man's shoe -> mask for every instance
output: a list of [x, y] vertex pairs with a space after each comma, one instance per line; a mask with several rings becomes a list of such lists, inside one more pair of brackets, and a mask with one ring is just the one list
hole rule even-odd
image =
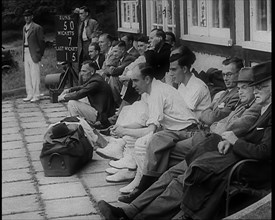
[[106, 168], [105, 172], [110, 175], [112, 175], [118, 172], [120, 170], [112, 167], [108, 167], [110, 168]]
[[39, 98], [35, 97], [37, 98], [33, 98], [29, 101], [32, 103], [38, 102], [39, 100]]
[[98, 202], [98, 206], [101, 213], [105, 218], [107, 220], [129, 220], [129, 219], [122, 209], [118, 207], [115, 207], [111, 205], [103, 200], [101, 200]]
[[27, 97], [23, 99], [24, 102], [28, 102], [32, 100], [32, 97]]
[[135, 160], [131, 157], [127, 155], [120, 159], [115, 161], [111, 160], [109, 163], [110, 166], [118, 169], [122, 169], [127, 168], [131, 170], [136, 170], [137, 166]]
[[130, 194], [118, 197], [118, 201], [123, 202], [129, 204], [139, 196], [143, 191], [142, 191], [137, 188], [133, 190]]
[[135, 171], [131, 171], [127, 169], [120, 169], [118, 172], [112, 175], [107, 176], [106, 179], [107, 182], [122, 182], [132, 180], [135, 178], [136, 173]]

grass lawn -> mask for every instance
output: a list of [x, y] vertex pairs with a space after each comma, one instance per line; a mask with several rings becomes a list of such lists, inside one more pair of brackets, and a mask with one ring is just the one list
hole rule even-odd
[[[22, 59], [22, 41], [21, 36], [18, 32], [12, 31], [2, 31], [2, 45], [7, 49], [11, 49], [14, 60], [18, 63], [18, 67], [10, 69], [6, 73], [2, 74], [2, 92], [23, 87], [25, 86], [24, 65]], [[56, 73], [61, 71], [60, 68], [55, 67], [57, 63], [56, 58], [56, 51], [54, 47], [50, 47], [45, 49], [44, 55], [40, 63], [41, 75], [41, 84], [40, 89], [41, 93], [47, 92], [47, 90], [44, 83], [46, 75]], [[46, 36], [46, 38], [53, 38], [54, 34], [51, 34], [51, 36]]]

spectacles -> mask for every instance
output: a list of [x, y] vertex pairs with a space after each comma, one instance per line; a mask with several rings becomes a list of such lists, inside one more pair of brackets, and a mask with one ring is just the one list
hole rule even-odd
[[228, 72], [226, 73], [222, 73], [223, 77], [230, 77], [234, 74], [236, 73]]

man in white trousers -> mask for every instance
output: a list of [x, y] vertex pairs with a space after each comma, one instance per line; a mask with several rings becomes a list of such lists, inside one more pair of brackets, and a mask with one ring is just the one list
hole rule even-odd
[[28, 101], [32, 102], [36, 102], [39, 100], [40, 92], [39, 88], [40, 86], [40, 62], [42, 57], [44, 53], [45, 46], [43, 28], [39, 25], [33, 22], [33, 12], [29, 9], [24, 11], [23, 15], [25, 19], [26, 24], [23, 28], [23, 58], [25, 74], [25, 82], [27, 97], [22, 100], [28, 103]]

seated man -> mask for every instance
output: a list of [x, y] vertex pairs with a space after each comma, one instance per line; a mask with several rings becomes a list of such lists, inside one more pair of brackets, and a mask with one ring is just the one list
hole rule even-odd
[[[97, 66], [93, 61], [85, 61], [82, 66], [80, 75], [84, 84], [82, 85], [66, 89], [58, 96], [58, 101], [68, 101], [68, 109], [70, 116], [77, 116], [83, 117], [92, 122], [100, 121], [104, 126], [109, 126], [108, 118], [115, 114], [115, 108], [114, 101], [110, 87], [99, 74], [95, 73]], [[85, 97], [89, 98], [88, 99], [90, 104], [82, 102], [78, 100]]]
[[[163, 173], [169, 168], [170, 160], [170, 151], [174, 149], [176, 141], [180, 143], [188, 141], [189, 145], [192, 140], [196, 140], [198, 136], [197, 133], [200, 134], [200, 130], [196, 129], [193, 129], [193, 132], [190, 138], [170, 139], [169, 145], [164, 145], [167, 141], [165, 135], [163, 135], [161, 131], [155, 134], [146, 151], [146, 159], [147, 163], [144, 166], [143, 171], [143, 175], [139, 185], [133, 192], [128, 195], [122, 196], [118, 198], [119, 201], [129, 203], [135, 198], [143, 191], [149, 187], [153, 182], [157, 180], [159, 176]], [[200, 122], [209, 126], [214, 122], [219, 120], [229, 115], [233, 109], [239, 98], [237, 90], [238, 90], [235, 80], [237, 80], [239, 71], [243, 66], [242, 60], [238, 58], [234, 57], [223, 61], [223, 71], [224, 79], [226, 83], [228, 90], [217, 100], [213, 104], [213, 101], [210, 106], [201, 112], [200, 117]], [[185, 155], [186, 148], [189, 152], [190, 146], [180, 149], [180, 153]], [[180, 56], [172, 53], [171, 59], [174, 56]], [[196, 138], [192, 138], [193, 135], [196, 135]], [[176, 164], [173, 162], [172, 166]]]
[[98, 43], [93, 42], [95, 43], [90, 43], [89, 47], [88, 48], [89, 55], [92, 61], [95, 61], [97, 65], [97, 69], [95, 70], [98, 70], [102, 68], [103, 63], [105, 60], [105, 56], [101, 53], [100, 52], [100, 48], [98, 44]]
[[[175, 219], [214, 219], [216, 213], [219, 209], [217, 207], [221, 202], [222, 195], [225, 188], [225, 180], [229, 173], [230, 169], [238, 160], [246, 158], [252, 158], [262, 160], [263, 168], [271, 158], [271, 64], [260, 64], [252, 68], [255, 82], [250, 85], [255, 85], [254, 90], [257, 104], [261, 105], [261, 115], [253, 125], [247, 130], [246, 134], [241, 137], [237, 137], [232, 131], [224, 132], [221, 136], [217, 135], [203, 143], [199, 144], [194, 150], [188, 154], [188, 159], [189, 169], [185, 160], [171, 168], [162, 175], [159, 180], [150, 187], [129, 205], [124, 206], [120, 208], [113, 207], [104, 201], [99, 201], [99, 208], [102, 214], [108, 219], [141, 219], [171, 219], [180, 209], [184, 210], [176, 216]], [[250, 89], [242, 83], [237, 85], [244, 91]], [[209, 171], [211, 172], [211, 167], [215, 170], [213, 175], [209, 175]], [[195, 173], [202, 170], [208, 170], [206, 173]], [[195, 166], [202, 169], [194, 169]], [[196, 153], [201, 151], [201, 155]], [[224, 141], [220, 142], [221, 139], [225, 139]], [[213, 164], [219, 161], [219, 164]], [[232, 150], [228, 151], [231, 146]], [[206, 178], [206, 174], [210, 178]], [[198, 177], [195, 179], [191, 177]]]
[[187, 46], [182, 46], [177, 49], [171, 53], [170, 60], [170, 71], [173, 76], [175, 82], [179, 84], [178, 89], [184, 100], [191, 110], [193, 111], [197, 118], [199, 118], [203, 110], [209, 107], [211, 103], [211, 99], [209, 90], [207, 86], [203, 81], [196, 77], [194, 75], [190, 70], [191, 66], [196, 59], [195, 55]]
[[122, 83], [119, 79], [119, 76], [122, 75], [123, 72], [126, 66], [127, 66], [135, 60], [136, 58], [127, 53], [126, 48], [125, 42], [123, 41], [119, 41], [118, 44], [115, 45], [112, 50], [112, 53], [115, 57], [119, 59], [119, 63], [117, 67], [115, 67], [112, 71], [107, 74], [108, 77], [110, 77], [109, 83], [112, 90], [115, 102], [118, 108], [120, 105], [122, 100], [121, 99], [120, 93], [122, 88]]

